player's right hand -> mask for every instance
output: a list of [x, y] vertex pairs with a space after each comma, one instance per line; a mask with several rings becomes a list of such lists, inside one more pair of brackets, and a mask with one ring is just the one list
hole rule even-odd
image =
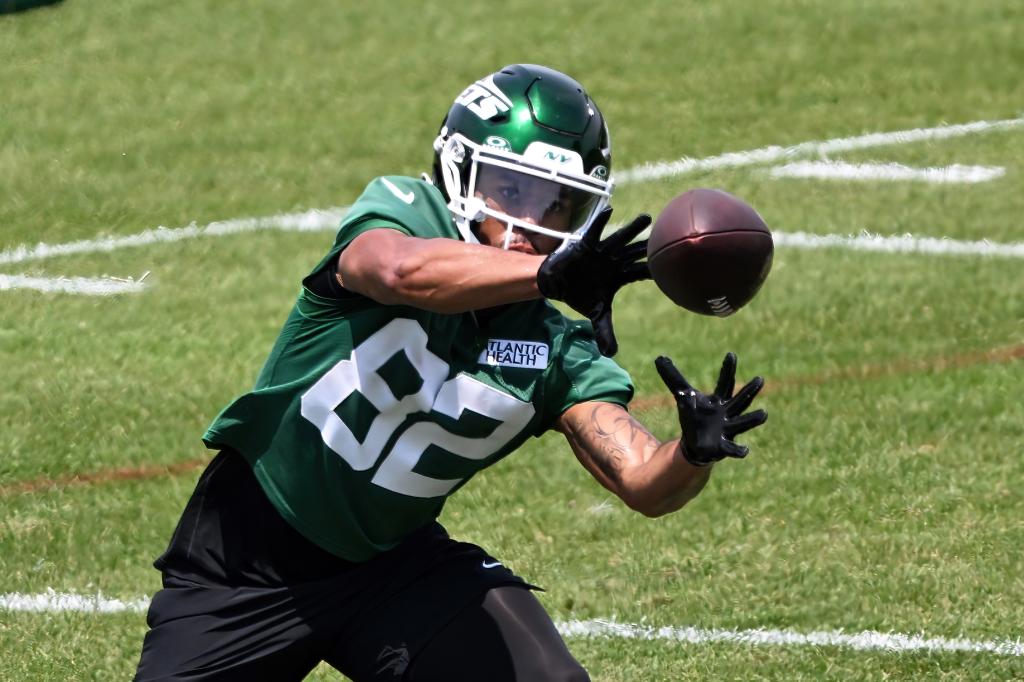
[[748, 448], [734, 442], [735, 436], [764, 424], [768, 414], [762, 409], [743, 414], [764, 385], [763, 377], [757, 376], [733, 395], [737, 359], [733, 353], [726, 353], [714, 394], [705, 395], [690, 385], [668, 357], [660, 356], [655, 360], [656, 370], [675, 397], [682, 434], [681, 442], [683, 457], [694, 466], [706, 466], [727, 457], [742, 458], [748, 454]]
[[647, 240], [631, 243], [634, 238], [650, 225], [651, 217], [646, 214], [638, 215], [633, 221], [602, 241], [601, 235], [611, 216], [612, 208], [606, 207], [598, 216], [582, 238], [549, 255], [542, 264], [537, 275], [537, 286], [545, 298], [563, 301], [576, 311], [590, 319], [593, 325], [598, 348], [603, 355], [610, 357], [617, 353], [617, 344], [612, 323], [612, 301], [617, 291], [625, 284], [651, 278], [646, 261]]

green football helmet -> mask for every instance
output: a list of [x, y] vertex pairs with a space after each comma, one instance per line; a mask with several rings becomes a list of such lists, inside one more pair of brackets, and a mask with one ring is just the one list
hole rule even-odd
[[559, 248], [581, 238], [601, 210], [608, 205], [612, 192], [610, 139], [604, 117], [580, 84], [563, 73], [538, 65], [511, 65], [470, 85], [455, 99], [434, 142], [433, 183], [442, 191], [463, 239], [475, 244], [474, 227], [490, 216], [506, 225], [503, 247], [508, 248], [514, 228], [562, 240]]

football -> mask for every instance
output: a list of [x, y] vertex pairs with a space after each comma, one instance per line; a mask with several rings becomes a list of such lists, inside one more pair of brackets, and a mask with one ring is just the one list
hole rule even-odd
[[648, 262], [653, 279], [664, 294], [679, 306], [696, 313], [724, 317], [732, 314], [751, 300], [761, 287], [771, 268], [774, 247], [771, 234], [764, 220], [750, 205], [727, 192], [715, 189], [694, 189], [681, 194], [669, 202], [658, 216], [651, 230], [647, 250]]

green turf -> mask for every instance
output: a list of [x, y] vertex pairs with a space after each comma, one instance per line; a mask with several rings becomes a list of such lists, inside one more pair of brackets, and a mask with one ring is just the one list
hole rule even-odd
[[[1020, 117], [1024, 100], [1024, 7], [1010, 0], [966, 4], [947, 0], [806, 2], [512, 2], [503, 4], [395, 3], [70, 1], [0, 19], [0, 248], [134, 234], [149, 228], [347, 205], [373, 175], [425, 171], [441, 115], [464, 84], [506, 63], [526, 60], [566, 70], [586, 84], [610, 120], [617, 168], [877, 132]], [[546, 436], [482, 475], [452, 499], [442, 518], [454, 534], [480, 543], [547, 591], [541, 598], [557, 619], [614, 618], [622, 622], [698, 627], [875, 630], [982, 639], [1017, 638], [1024, 618], [1020, 547], [1024, 546], [1023, 409], [1016, 389], [1024, 378], [1024, 279], [1021, 259], [780, 249], [763, 293], [742, 313], [725, 321], [682, 313], [646, 282], [624, 292], [615, 305], [622, 363], [637, 381], [639, 417], [663, 438], [677, 432], [675, 417], [650, 361], [668, 353], [693, 382], [710, 387], [724, 351], [738, 352], [740, 376], [766, 375], [769, 425], [748, 437], [750, 460], [723, 464], [702, 496], [681, 513], [653, 521], [634, 515], [588, 478], [559, 437]], [[104, 298], [0, 290], [0, 593], [63, 591], [136, 599], [160, 587], [150, 563], [166, 542], [199, 471], [133, 481], [47, 486], [46, 481], [196, 461], [208, 456], [198, 438], [218, 409], [252, 382], [305, 274], [332, 241], [330, 231], [302, 234], [267, 231], [0, 266], [3, 275], [148, 277], [146, 293]], [[976, 186], [771, 179], [764, 164], [623, 185], [616, 194], [617, 218], [659, 208], [685, 187], [721, 186], [749, 200], [776, 230], [847, 234], [862, 231], [1022, 243], [1024, 127], [963, 137], [832, 154], [833, 160], [943, 166], [955, 163], [1006, 167], [1005, 176]], [[597, 680], [756, 679], [1015, 679], [1024, 676], [1024, 659], [986, 654], [867, 653], [831, 648], [574, 639], [569, 643]], [[145, 628], [143, 615], [0, 614], [0, 680], [125, 679], [131, 675]], [[321, 667], [309, 679], [338, 680], [339, 675]]]

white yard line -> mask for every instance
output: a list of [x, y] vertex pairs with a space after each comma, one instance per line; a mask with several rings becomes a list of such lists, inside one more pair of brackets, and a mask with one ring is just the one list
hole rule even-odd
[[800, 156], [815, 154], [823, 155], [831, 153], [949, 138], [992, 131], [1005, 130], [1024, 126], [1024, 117], [993, 121], [979, 121], [961, 124], [869, 134], [819, 141], [810, 141], [790, 146], [770, 146], [747, 151], [735, 152], [699, 159], [684, 157], [675, 161], [645, 164], [618, 174], [615, 179], [621, 184], [646, 181], [696, 172], [785, 161]]
[[[713, 169], [774, 162], [808, 154], [821, 154], [947, 138], [1024, 126], [1024, 118], [1018, 118], [897, 131], [802, 143], [788, 147], [774, 146], [698, 159], [684, 158], [674, 162], [649, 164], [626, 170], [618, 176], [620, 182], [634, 182]], [[86, 253], [109, 252], [123, 248], [181, 241], [200, 237], [228, 235], [263, 230], [310, 231], [334, 230], [348, 209], [341, 207], [295, 213], [218, 221], [202, 226], [194, 224], [176, 228], [157, 227], [133, 235], [82, 240], [54, 245], [43, 243], [15, 247], [0, 252], [0, 266]], [[776, 244], [796, 248], [829, 248], [914, 253], [1022, 257], [1022, 243], [1001, 244], [984, 241], [960, 241], [927, 237], [862, 235], [856, 236], [774, 232]], [[146, 287], [140, 282], [105, 279], [32, 277], [21, 275], [0, 275], [0, 290], [18, 289], [96, 295], [139, 292]], [[958, 181], [974, 181], [1002, 170], [993, 168], [954, 166], [945, 169], [923, 169], [930, 178], [967, 178]], [[825, 167], [819, 163], [784, 166], [774, 172], [806, 172]], [[887, 163], [887, 173], [907, 176], [907, 167]], [[827, 164], [835, 172], [851, 172], [852, 164]], [[867, 173], [882, 173], [876, 169]]]
[[[810, 250], [827, 249], [951, 256], [981, 256], [1003, 258], [1024, 258], [1024, 242], [1001, 243], [984, 240], [963, 240], [905, 235], [886, 236], [865, 232], [856, 235], [830, 234], [817, 234], [800, 231], [791, 232], [776, 230], [772, 233], [776, 247]], [[53, 246], [41, 244], [31, 249], [20, 248], [13, 251], [0, 253], [0, 263], [13, 262], [95, 251], [111, 251], [117, 248], [175, 241], [197, 237], [230, 234], [256, 229], [276, 229], [305, 231], [335, 229], [340, 214], [320, 211], [284, 217], [291, 218], [302, 216], [302, 221], [283, 221], [279, 224], [272, 222], [282, 216], [216, 222], [202, 228], [192, 226], [183, 228], [152, 230], [129, 237], [75, 242]], [[0, 290], [27, 289], [41, 292], [104, 296], [145, 291], [146, 285], [141, 281], [112, 278], [59, 277], [53, 278], [0, 274]]]
[[829, 248], [892, 253], [912, 253], [934, 255], [972, 255], [1011, 258], [1024, 258], [1024, 242], [1008, 243], [1000, 243], [984, 240], [972, 241], [925, 237], [910, 235], [885, 236], [864, 232], [857, 235], [817, 234], [802, 232], [772, 231], [775, 246], [803, 249], [825, 249]]
[[146, 598], [125, 600], [108, 598], [101, 595], [85, 595], [70, 593], [60, 593], [48, 588], [47, 592], [36, 594], [24, 594], [16, 593], [0, 594], [0, 610], [45, 613], [70, 612], [97, 613], [144, 613], [148, 608], [150, 600]]
[[233, 219], [213, 222], [204, 226], [191, 225], [177, 228], [159, 227], [128, 236], [91, 239], [53, 245], [42, 243], [20, 246], [0, 252], [0, 265], [13, 264], [61, 256], [98, 252], [109, 252], [123, 248], [173, 242], [208, 236], [221, 236], [261, 230], [316, 231], [336, 229], [347, 208], [312, 209], [302, 213], [282, 214], [252, 218]]
[[642, 639], [700, 644], [724, 642], [749, 646], [826, 646], [858, 650], [875, 650], [890, 653], [915, 652], [975, 652], [1011, 656], [1024, 656], [1024, 645], [1019, 638], [981, 641], [961, 638], [949, 638], [870, 631], [847, 633], [840, 630], [803, 632], [777, 629], [730, 630], [689, 627], [659, 627], [618, 623], [600, 620], [574, 621], [558, 623], [559, 631], [566, 636]]
[[[774, 146], [699, 159], [684, 158], [676, 162], [649, 164], [626, 170], [617, 176], [620, 182], [633, 182], [711, 169], [773, 162], [807, 153], [824, 153], [871, 147], [894, 145], [932, 139], [939, 139], [1024, 126], [1024, 118], [997, 121], [983, 121], [930, 128], [867, 134], [862, 136], [807, 142], [788, 147]], [[0, 252], [0, 266], [60, 256], [94, 252], [107, 252], [126, 247], [173, 242], [205, 236], [217, 236], [269, 229], [308, 231], [334, 229], [347, 210], [341, 207], [287, 214], [219, 221], [203, 226], [192, 225], [175, 228], [156, 227], [134, 235], [84, 240], [54, 245], [42, 243], [15, 247]]]
[[[636, 639], [675, 642], [692, 644], [729, 643], [750, 646], [824, 646], [857, 650], [874, 650], [886, 652], [974, 652], [1010, 656], [1024, 656], [1024, 643], [1019, 639], [976, 640], [868, 631], [849, 633], [838, 630], [803, 632], [779, 629], [754, 629], [738, 630], [667, 626], [663, 627], [595, 620], [573, 620], [556, 623], [562, 636]], [[95, 614], [126, 613], [145, 613], [149, 605], [148, 598], [125, 599], [57, 592], [52, 589], [40, 594], [0, 594], [0, 610], [41, 613], [72, 612]]]
[[135, 281], [128, 279], [103, 278], [63, 277], [50, 278], [0, 274], [0, 291], [15, 289], [25, 289], [48, 293], [61, 293], [104, 296], [127, 293], [137, 293], [143, 291], [147, 286], [141, 281]]
[[[1003, 258], [1024, 258], [1024, 242], [1002, 243], [983, 240], [958, 240], [907, 235], [886, 236], [865, 232], [855, 235], [831, 234], [816, 234], [799, 231], [791, 232], [775, 230], [772, 234], [777, 247], [809, 250], [828, 249], [955, 256], [970, 255]], [[24, 260], [92, 251], [108, 251], [117, 248], [244, 231], [247, 225], [260, 224], [260, 229], [272, 229], [270, 218], [218, 222], [210, 225], [231, 229], [217, 232], [204, 228], [179, 228], [175, 230], [158, 230], [124, 238], [72, 243], [53, 247], [41, 244], [32, 252], [25, 250], [20, 253]], [[143, 292], [147, 286], [141, 281], [113, 278], [58, 277], [52, 278], [0, 274], [0, 290], [26, 289], [49, 293], [60, 293], [103, 296]], [[334, 229], [338, 222], [335, 216], [325, 212], [317, 212], [318, 223], [311, 219], [300, 228], [285, 222], [279, 229], [305, 231]]]
[[1002, 167], [972, 166], [956, 164], [944, 167], [917, 168], [895, 163], [874, 163], [854, 164], [838, 161], [801, 161], [774, 167], [768, 172], [772, 178], [804, 178], [838, 180], [887, 181], [915, 181], [939, 184], [987, 182], [1003, 176], [1006, 169]]

